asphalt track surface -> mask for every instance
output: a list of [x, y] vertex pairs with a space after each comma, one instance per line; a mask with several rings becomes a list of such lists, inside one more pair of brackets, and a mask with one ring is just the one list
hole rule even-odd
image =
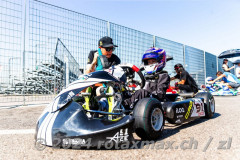
[[[30, 106], [0, 109], [0, 160], [5, 159], [82, 159], [80, 160], [89, 159], [138, 159], [182, 159], [240, 159], [240, 125], [239, 121], [240, 107], [240, 96], [235, 97], [215, 97], [216, 105], [216, 113], [212, 119], [200, 119], [181, 125], [172, 125], [167, 123], [164, 129], [162, 137], [153, 144], [131, 149], [119, 150], [101, 150], [95, 149], [85, 150], [59, 149], [47, 147], [40, 151], [36, 149], [34, 141], [34, 132], [37, 119], [45, 107], [46, 106]], [[135, 134], [134, 136], [136, 140], [140, 140]]]

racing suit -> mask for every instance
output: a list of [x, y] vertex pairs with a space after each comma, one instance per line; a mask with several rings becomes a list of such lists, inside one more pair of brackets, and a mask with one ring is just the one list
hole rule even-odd
[[170, 78], [167, 72], [165, 71], [160, 71], [153, 75], [149, 75], [145, 76], [146, 82], [146, 83], [143, 89], [138, 90], [129, 98], [123, 101], [125, 102], [123, 103], [126, 108], [133, 108], [137, 102], [141, 99], [148, 97], [152, 97], [156, 98], [161, 101], [163, 101], [165, 97], [167, 88], [168, 88], [170, 82]]

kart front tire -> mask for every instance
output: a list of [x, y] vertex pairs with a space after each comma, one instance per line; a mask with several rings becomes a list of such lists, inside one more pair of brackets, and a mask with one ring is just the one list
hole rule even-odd
[[136, 134], [143, 140], [154, 140], [158, 139], [161, 135], [165, 121], [165, 120], [161, 103], [157, 99], [153, 98], [145, 98], [140, 100], [139, 100], [137, 104], [135, 106], [133, 113], [135, 120], [134, 126]]
[[215, 101], [213, 95], [209, 92], [200, 92], [194, 97], [203, 98], [204, 98], [204, 106], [205, 114], [205, 118], [212, 118], [215, 112]]

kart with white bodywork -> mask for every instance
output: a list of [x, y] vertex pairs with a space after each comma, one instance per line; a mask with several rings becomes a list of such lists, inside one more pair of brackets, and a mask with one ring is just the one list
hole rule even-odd
[[206, 79], [206, 83], [205, 90], [210, 92], [212, 95], [217, 96], [237, 96], [238, 94], [239, 91], [240, 93], [240, 86], [238, 90], [236, 89], [229, 88], [227, 84], [225, 83], [220, 82], [216, 82], [213, 84], [212, 84], [208, 82], [213, 80], [213, 78], [211, 77], [207, 77]]
[[[117, 144], [128, 143], [134, 140], [132, 134], [135, 132], [141, 139], [156, 140], [161, 136], [166, 119], [169, 123], [179, 124], [193, 120], [197, 118], [204, 117], [211, 118], [215, 111], [215, 104], [213, 96], [209, 92], [177, 94], [167, 94], [165, 101], [160, 101], [155, 98], [145, 98], [140, 100], [135, 104], [134, 109], [127, 110], [123, 104], [123, 100], [135, 93], [129, 89], [129, 80], [133, 80], [135, 72], [140, 76], [139, 86], [143, 89], [145, 82], [144, 76], [136, 66], [130, 64], [114, 66], [107, 70], [94, 72], [87, 75], [83, 75], [76, 81], [72, 83], [60, 93], [56, 97], [45, 109], [37, 122], [35, 138], [37, 142], [47, 146], [58, 147], [70, 146], [68, 148], [81, 147], [104, 147], [106, 143], [112, 143]], [[108, 108], [103, 108], [100, 103], [103, 98], [108, 104]], [[101, 83], [101, 90], [97, 95], [97, 89]], [[90, 87], [92, 92], [82, 92]]]

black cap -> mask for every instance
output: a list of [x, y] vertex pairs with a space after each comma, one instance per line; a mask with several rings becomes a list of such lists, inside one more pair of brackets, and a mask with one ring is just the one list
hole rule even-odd
[[100, 47], [118, 47], [118, 46], [113, 44], [112, 38], [111, 38], [107, 36], [106, 36], [104, 37], [103, 37], [99, 40], [98, 45]]

